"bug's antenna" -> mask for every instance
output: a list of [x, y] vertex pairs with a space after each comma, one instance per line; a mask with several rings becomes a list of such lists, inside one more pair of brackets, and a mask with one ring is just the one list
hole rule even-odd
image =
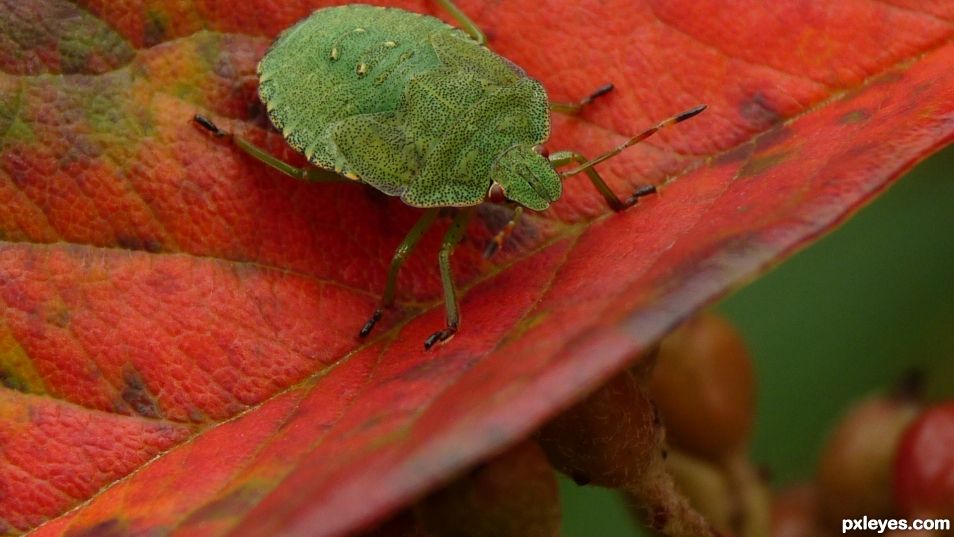
[[702, 104], [685, 111], [662, 121], [656, 125], [631, 138], [624, 143], [613, 149], [568, 171], [559, 173], [561, 177], [567, 177], [584, 171], [620, 153], [627, 148], [644, 140], [664, 128], [675, 124], [690, 118], [700, 113], [706, 109], [708, 105]]

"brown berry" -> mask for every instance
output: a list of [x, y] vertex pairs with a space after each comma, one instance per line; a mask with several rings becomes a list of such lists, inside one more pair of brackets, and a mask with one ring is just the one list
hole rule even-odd
[[755, 405], [755, 389], [753, 369], [749, 353], [741, 336], [727, 321], [713, 314], [703, 314], [688, 321], [662, 340], [655, 370], [652, 377], [651, 392], [662, 416], [669, 442], [687, 451], [716, 462], [745, 448], [752, 425]]

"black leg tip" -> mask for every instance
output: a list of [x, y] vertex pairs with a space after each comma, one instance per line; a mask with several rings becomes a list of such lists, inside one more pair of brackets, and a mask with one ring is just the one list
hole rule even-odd
[[656, 185], [650, 184], [645, 184], [637, 186], [633, 193], [633, 198], [637, 199], [648, 195], [657, 193], [657, 189]]
[[597, 98], [606, 94], [614, 90], [615, 86], [611, 83], [606, 83], [598, 88], [591, 94], [591, 98]]
[[382, 316], [383, 311], [379, 309], [374, 312], [369, 320], [365, 324], [362, 328], [359, 333], [359, 338], [363, 338], [370, 334], [376, 324]]
[[638, 200], [642, 197], [652, 194], [657, 193], [657, 186], [650, 184], [638, 185], [632, 195], [624, 201], [620, 209], [613, 208], [618, 212], [629, 208], [637, 204]]
[[215, 124], [212, 120], [200, 114], [195, 114], [193, 118], [194, 123], [201, 127], [216, 137], [221, 137], [225, 135]]
[[677, 116], [675, 122], [680, 122], [699, 114], [707, 108], [707, 105], [702, 104], [683, 112]]
[[599, 87], [584, 99], [580, 104], [585, 106], [592, 103], [596, 99], [610, 92], [614, 89], [614, 85], [611, 83], [607, 83]]
[[430, 350], [435, 344], [444, 343], [450, 340], [457, 332], [457, 328], [453, 326], [448, 326], [448, 327], [433, 334], [426, 339], [424, 343], [424, 350]]
[[483, 254], [484, 259], [490, 259], [499, 249], [499, 245], [496, 240], [489, 242], [486, 247]]

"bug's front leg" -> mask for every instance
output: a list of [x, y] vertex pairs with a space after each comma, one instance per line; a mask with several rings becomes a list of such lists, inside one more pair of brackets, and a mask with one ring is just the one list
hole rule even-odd
[[636, 204], [640, 197], [656, 192], [656, 186], [646, 184], [638, 186], [630, 197], [623, 202], [612, 192], [595, 170], [594, 166], [617, 155], [626, 149], [642, 141], [663, 129], [681, 122], [697, 115], [706, 109], [706, 105], [698, 105], [683, 112], [666, 119], [647, 129], [611, 150], [606, 152], [591, 160], [587, 159], [578, 153], [570, 151], [562, 151], [551, 154], [548, 158], [554, 168], [575, 162], [578, 166], [568, 171], [559, 173], [561, 177], [565, 178], [581, 172], [585, 172], [593, 184], [606, 200], [609, 205], [614, 211], [618, 212]]
[[429, 336], [424, 343], [424, 347], [427, 351], [435, 344], [445, 342], [452, 338], [458, 329], [460, 320], [458, 303], [450, 263], [451, 255], [463, 236], [473, 211], [473, 207], [467, 207], [459, 210], [443, 239], [439, 255], [439, 264], [445, 302], [447, 324], [445, 328]]
[[359, 337], [366, 337], [372, 330], [383, 314], [384, 310], [392, 306], [395, 298], [398, 273], [405, 260], [418, 243], [426, 231], [434, 221], [440, 208], [432, 208], [426, 210], [402, 241], [397, 248], [392, 258], [387, 278], [386, 287], [379, 306], [375, 310], [372, 315], [359, 332]]
[[578, 102], [573, 103], [559, 102], [550, 102], [549, 107], [551, 111], [570, 115], [575, 115], [598, 98], [612, 91], [614, 87], [612, 83], [608, 83], [599, 87], [589, 95]]
[[[639, 198], [656, 192], [656, 185], [644, 184], [637, 186], [632, 195], [625, 200], [620, 200], [599, 175], [593, 167], [588, 167], [584, 170], [591, 182], [601, 194], [613, 211], [619, 212], [636, 204]], [[549, 155], [549, 159], [554, 168], [572, 163], [581, 164], [588, 162], [586, 158], [578, 153], [570, 151], [560, 151]]]
[[193, 122], [214, 137], [227, 140], [232, 143], [242, 151], [265, 164], [293, 178], [310, 181], [341, 182], [348, 180], [331, 171], [318, 168], [298, 168], [275, 157], [266, 151], [241, 137], [221, 129], [210, 119], [200, 114], [194, 114]]

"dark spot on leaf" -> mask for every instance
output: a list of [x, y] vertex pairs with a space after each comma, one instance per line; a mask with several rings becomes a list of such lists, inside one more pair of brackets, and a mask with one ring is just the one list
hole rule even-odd
[[754, 150], [754, 144], [745, 144], [718, 156], [718, 157], [714, 159], [714, 164], [717, 166], [727, 165], [746, 161], [750, 156]]
[[233, 80], [238, 77], [238, 73], [230, 56], [224, 55], [218, 58], [216, 62], [212, 65], [212, 69], [215, 74], [225, 80]]
[[197, 423], [202, 422], [206, 420], [206, 416], [198, 407], [190, 406], [187, 410], [187, 414], [190, 420]]
[[542, 323], [550, 314], [550, 310], [539, 309], [519, 320], [515, 325], [511, 333], [507, 338], [508, 340], [520, 338], [528, 331]]
[[844, 152], [845, 158], [862, 158], [881, 149], [880, 144], [865, 142], [863, 143], [856, 143], [847, 148]]
[[28, 387], [25, 381], [13, 373], [0, 367], [0, 385], [6, 388], [25, 393], [28, 393]]
[[234, 518], [237, 513], [244, 513], [257, 503], [264, 493], [262, 487], [246, 486], [234, 490], [222, 497], [214, 500], [195, 510], [180, 526], [188, 526], [190, 521], [205, 521]]
[[855, 124], [865, 122], [871, 117], [870, 112], [862, 109], [851, 111], [844, 114], [839, 117], [838, 122], [842, 124]]
[[151, 291], [160, 296], [165, 295], [170, 295], [178, 293], [182, 291], [182, 283], [173, 269], [165, 268], [155, 270], [150, 274], [146, 281]]
[[[469, 369], [477, 360], [466, 353], [460, 354], [449, 348], [442, 354], [440, 359], [417, 363], [397, 372], [390, 378], [382, 379], [382, 382], [403, 384], [407, 382], [427, 380], [445, 377], [463, 369]], [[460, 362], [462, 358], [466, 362]]]
[[153, 397], [149, 391], [137, 369], [131, 364], [126, 363], [122, 368], [123, 382], [124, 386], [121, 393], [122, 398], [136, 414], [146, 417], [153, 418], [160, 418], [162, 415]]
[[120, 67], [131, 61], [135, 53], [126, 41], [105, 23], [84, 9], [69, 2], [24, 2], [16, 0], [0, 0], [0, 31], [4, 38], [4, 46], [0, 53], [0, 71], [16, 75], [36, 75], [44, 73], [75, 74], [100, 74]]
[[[67, 537], [124, 537], [132, 535], [129, 528], [128, 522], [115, 519], [110, 519], [89, 527], [72, 528], [64, 535]], [[138, 531], [136, 535], [142, 535]]]
[[69, 325], [71, 317], [70, 311], [66, 307], [60, 304], [48, 309], [45, 316], [45, 321], [49, 324], [56, 326], [60, 328], [65, 328]]
[[89, 136], [71, 131], [66, 131], [63, 136], [70, 142], [70, 149], [60, 156], [60, 164], [61, 168], [65, 168], [68, 164], [77, 162], [82, 163], [97, 159], [103, 156], [103, 152], [102, 147]]
[[755, 155], [742, 167], [738, 174], [738, 177], [749, 177], [756, 176], [788, 159], [791, 154], [789, 151], [780, 151], [772, 153]]
[[130, 250], [144, 251], [152, 253], [157, 253], [162, 251], [162, 245], [158, 240], [151, 238], [143, 238], [130, 235], [120, 234], [116, 240], [119, 247]]
[[788, 140], [794, 135], [790, 128], [783, 125], [777, 125], [756, 138], [755, 152], [764, 152], [770, 148], [783, 143]]
[[360, 424], [347, 434], [354, 435], [374, 429], [379, 425], [383, 423], [387, 423], [389, 416], [380, 414], [375, 414]]
[[756, 92], [749, 100], [742, 102], [739, 106], [739, 114], [756, 128], [766, 128], [780, 122], [782, 118], [780, 114], [774, 109], [761, 92]]
[[143, 31], [143, 44], [148, 47], [162, 43], [166, 38], [166, 25], [163, 19], [163, 15], [153, 10], [149, 10], [146, 14], [146, 18]]

